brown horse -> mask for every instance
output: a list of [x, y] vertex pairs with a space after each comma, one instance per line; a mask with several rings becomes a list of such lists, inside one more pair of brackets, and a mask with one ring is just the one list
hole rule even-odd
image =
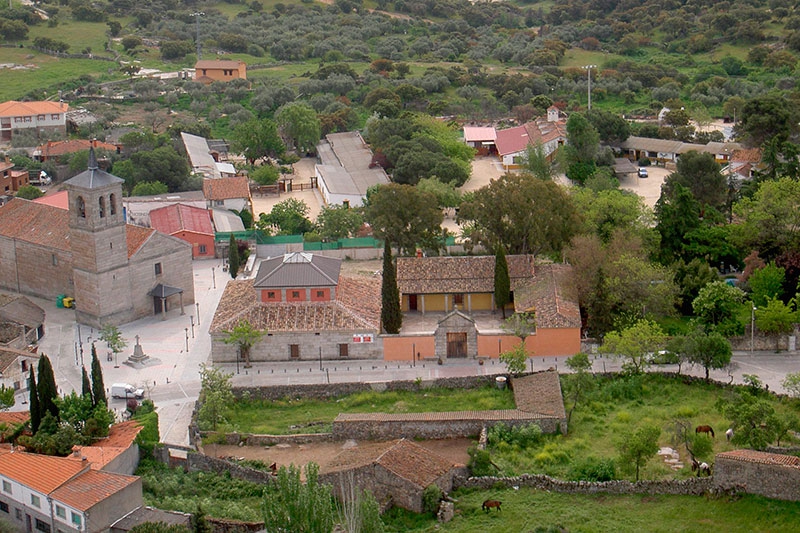
[[711, 426], [707, 425], [699, 425], [701, 426], [697, 426], [695, 430], [696, 434], [703, 433], [708, 434], [706, 435], [710, 434], [712, 438], [715, 438], [715, 434], [713, 429]]
[[496, 508], [499, 511], [501, 511], [501, 502], [496, 500], [485, 500], [482, 505], [482, 509], [487, 512], [492, 508]]

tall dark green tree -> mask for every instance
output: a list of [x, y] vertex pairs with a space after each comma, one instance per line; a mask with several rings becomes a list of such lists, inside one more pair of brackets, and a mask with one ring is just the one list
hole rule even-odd
[[37, 432], [41, 423], [41, 414], [38, 390], [33, 367], [30, 368], [29, 383], [28, 382], [29, 390], [29, 400], [30, 420], [31, 430], [34, 435]]
[[503, 319], [505, 319], [505, 306], [510, 302], [511, 296], [510, 278], [508, 268], [504, 247], [499, 244], [496, 249], [496, 256], [494, 276], [494, 294], [495, 304], [498, 309], [502, 310]]
[[39, 358], [38, 371], [39, 381], [37, 386], [40, 408], [40, 415], [43, 420], [46, 413], [50, 413], [57, 422], [59, 419], [59, 409], [55, 399], [59, 398], [53, 370], [51, 363], [48, 357], [44, 354]]
[[85, 367], [82, 367], [82, 385], [81, 396], [87, 397], [91, 399], [93, 404], [94, 404], [92, 393], [91, 384], [90, 379]]
[[96, 406], [101, 404], [108, 405], [105, 389], [101, 365], [94, 346], [93, 344], [92, 349], [91, 376], [93, 405]]
[[399, 291], [397, 285], [397, 279], [396, 268], [392, 256], [391, 244], [387, 239], [384, 244], [382, 287], [382, 297], [381, 320], [384, 329], [387, 333], [394, 334], [399, 333], [402, 323], [402, 315], [400, 305]]
[[229, 250], [229, 256], [228, 260], [229, 268], [229, 272], [232, 278], [235, 279], [238, 273], [240, 266], [240, 261], [237, 242], [233, 234], [230, 235]]

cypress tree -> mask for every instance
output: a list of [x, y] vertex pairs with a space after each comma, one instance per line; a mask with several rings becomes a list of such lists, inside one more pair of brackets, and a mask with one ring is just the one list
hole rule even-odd
[[511, 295], [510, 279], [504, 247], [498, 244], [496, 251], [496, 258], [494, 274], [494, 294], [495, 304], [497, 308], [502, 310], [503, 319], [505, 319], [505, 308], [506, 304], [510, 303]]
[[59, 414], [59, 409], [55, 401], [58, 396], [58, 393], [53, 370], [50, 360], [46, 355], [42, 355], [39, 360], [38, 371], [39, 380], [37, 389], [39, 398], [40, 410], [40, 416], [42, 420], [48, 411], [56, 421], [60, 421]]
[[92, 352], [91, 375], [93, 405], [96, 406], [100, 404], [108, 405], [104, 384], [102, 370], [94, 345], [93, 346]]
[[229, 257], [228, 261], [229, 265], [229, 272], [232, 278], [235, 279], [238, 273], [240, 266], [240, 259], [238, 249], [238, 245], [236, 240], [233, 234], [230, 235], [229, 252]]
[[33, 367], [31, 365], [28, 385], [29, 387], [29, 406], [31, 430], [34, 435], [38, 431], [41, 421], [41, 416], [40, 405], [37, 386]]
[[81, 396], [88, 397], [93, 399], [90, 379], [86, 370], [85, 367], [82, 367], [82, 387]]
[[402, 312], [401, 314], [399, 291], [397, 285], [397, 277], [395, 265], [393, 261], [390, 242], [387, 239], [384, 244], [382, 287], [382, 299], [381, 322], [386, 333], [395, 334], [399, 333], [402, 323]]

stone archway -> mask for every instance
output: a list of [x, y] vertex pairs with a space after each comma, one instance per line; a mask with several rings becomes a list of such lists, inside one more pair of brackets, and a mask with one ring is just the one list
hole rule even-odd
[[449, 313], [440, 321], [434, 334], [435, 348], [435, 355], [444, 360], [450, 358], [477, 358], [477, 331], [474, 319], [456, 309]]

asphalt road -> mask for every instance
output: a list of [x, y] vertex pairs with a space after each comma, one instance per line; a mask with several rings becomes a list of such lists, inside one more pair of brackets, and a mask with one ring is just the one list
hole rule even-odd
[[[208, 327], [229, 276], [221, 271], [219, 260], [199, 260], [194, 262], [196, 305], [186, 307], [182, 316], [178, 308], [170, 311], [165, 319], [150, 317], [122, 326], [121, 331], [129, 346], [115, 360], [108, 361], [106, 348], [97, 339], [96, 330], [75, 324], [74, 310], [56, 308], [55, 302], [32, 298], [46, 310], [45, 336], [40, 340], [40, 352], [51, 357], [60, 392], [64, 394], [81, 388], [81, 362], [89, 370], [91, 361], [91, 344], [95, 343], [103, 370], [105, 386], [109, 390], [112, 383], [124, 382], [143, 388], [156, 405], [159, 413], [161, 440], [167, 443], [184, 445], [188, 443], [188, 425], [200, 388], [199, 373], [200, 365], [210, 363], [210, 342]], [[426, 379], [484, 374], [489, 375], [503, 373], [504, 366], [494, 359], [483, 365], [467, 360], [439, 365], [432, 361], [400, 363], [369, 360], [323, 361], [315, 361], [256, 363], [249, 369], [230, 364], [219, 366], [233, 375], [233, 385], [246, 386], [311, 383], [358, 382], [379, 382], [403, 379]], [[720, 381], [742, 383], [743, 374], [756, 374], [772, 391], [783, 392], [780, 383], [786, 373], [800, 371], [800, 356], [797, 352], [776, 354], [771, 352], [735, 352], [730, 370], [712, 371], [712, 378]], [[534, 370], [555, 369], [565, 372], [564, 357], [531, 357], [528, 367]], [[597, 372], [620, 370], [620, 361], [606, 356], [594, 355], [593, 370]], [[146, 365], [127, 365], [124, 361], [132, 354], [137, 334], [144, 353], [150, 357]], [[27, 410], [27, 393], [20, 393], [13, 410]], [[124, 400], [111, 400], [110, 407], [120, 413], [125, 409]], [[702, 376], [702, 368], [684, 368], [682, 372]], [[652, 368], [667, 371], [677, 371], [677, 366], [665, 365]]]

